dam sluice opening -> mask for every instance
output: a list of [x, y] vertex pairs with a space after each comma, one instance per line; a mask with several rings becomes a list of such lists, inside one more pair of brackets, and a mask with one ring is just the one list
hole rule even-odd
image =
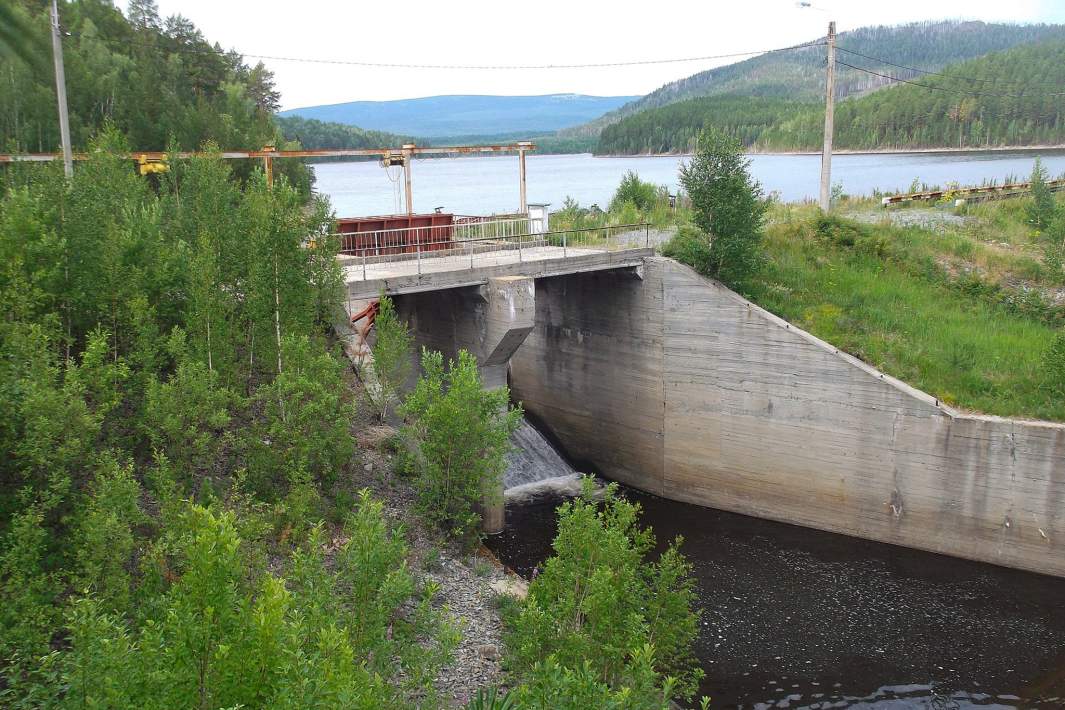
[[[702, 618], [696, 653], [706, 674], [700, 693], [712, 696], [712, 707], [775, 708], [1005, 708], [1058, 707], [1065, 705], [1065, 580], [711, 509], [664, 499], [623, 486], [622, 493], [643, 507], [642, 523], [653, 528], [660, 545], [682, 534], [684, 552], [694, 565]], [[528, 580], [549, 555], [556, 530], [555, 509], [566, 495], [576, 494], [576, 472], [543, 434], [527, 421], [512, 439], [516, 447], [507, 476], [506, 530], [486, 542], [502, 561]]]

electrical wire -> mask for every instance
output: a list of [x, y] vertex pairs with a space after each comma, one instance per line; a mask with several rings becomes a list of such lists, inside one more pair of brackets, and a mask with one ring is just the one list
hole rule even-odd
[[1065, 96], [1065, 93], [1015, 94], [1010, 94], [991, 92], [975, 91], [936, 86], [922, 83], [885, 74], [869, 69], [853, 65], [837, 59], [836, 64], [842, 66], [892, 81], [942, 92], [980, 97], [1019, 98], [1033, 98], [1055, 96]]
[[[820, 40], [784, 47], [690, 57], [591, 63], [524, 65], [482, 65], [406, 63], [283, 56], [236, 52], [235, 50], [183, 48], [171, 48], [167, 50], [175, 53], [198, 54], [211, 54], [223, 56], [235, 55], [263, 60], [394, 69], [439, 70], [480, 70], [493, 71], [582, 69], [606, 68], [684, 63], [741, 57], [782, 52], [825, 45], [824, 40]], [[134, 44], [160, 49], [159, 44], [107, 39], [100, 37], [91, 37], [95, 40], [125, 45]], [[74, 32], [65, 32], [69, 36], [85, 36]]]
[[[843, 52], [885, 65], [930, 76], [935, 76], [950, 79], [964, 80], [969, 82], [1002, 85], [1017, 85], [1017, 82], [1007, 82], [990, 79], [984, 79], [949, 73], [927, 70], [899, 64], [838, 46], [835, 49]], [[1064, 85], [1058, 84], [1036, 84], [1026, 83], [1021, 86], [1043, 86], [1061, 89]]]

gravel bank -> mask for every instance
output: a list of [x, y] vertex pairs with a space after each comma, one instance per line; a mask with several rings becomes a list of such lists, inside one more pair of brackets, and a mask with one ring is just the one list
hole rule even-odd
[[[367, 405], [359, 407], [360, 416], [354, 427], [361, 459], [351, 482], [355, 488], [366, 488], [384, 504], [389, 515], [404, 527], [411, 550], [409, 564], [419, 578], [438, 585], [437, 606], [445, 610], [461, 631], [462, 639], [454, 651], [452, 661], [439, 672], [434, 685], [440, 697], [453, 707], [463, 707], [479, 688], [501, 682], [502, 626], [496, 598], [502, 589], [520, 594], [524, 586], [519, 578], [506, 570], [487, 549], [481, 548], [473, 553], [467, 553], [445, 541], [439, 533], [422, 522], [415, 511], [415, 495], [410, 480], [396, 475], [394, 468], [395, 463], [385, 444], [396, 432], [392, 427], [373, 423], [368, 414], [371, 408]], [[362, 399], [361, 385], [353, 380], [353, 392]]]

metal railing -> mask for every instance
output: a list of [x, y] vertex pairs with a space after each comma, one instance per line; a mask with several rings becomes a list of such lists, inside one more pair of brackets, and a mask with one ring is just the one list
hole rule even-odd
[[392, 255], [444, 249], [452, 243], [489, 239], [507, 238], [531, 232], [530, 218], [522, 215], [508, 216], [486, 217], [457, 217], [452, 223], [398, 228], [335, 233], [340, 240], [340, 254], [361, 257], [388, 257]]
[[581, 256], [600, 252], [651, 247], [650, 225], [645, 223], [541, 232], [512, 232], [510, 222], [529, 222], [528, 217], [517, 220], [499, 220], [479, 224], [500, 232], [491, 236], [472, 237], [461, 231], [456, 234], [459, 225], [446, 225], [447, 229], [436, 227], [420, 227], [380, 231], [391, 233], [388, 239], [344, 249], [339, 257], [342, 264], [364, 280], [396, 276], [397, 272], [420, 275], [425, 271], [450, 271], [499, 264]]

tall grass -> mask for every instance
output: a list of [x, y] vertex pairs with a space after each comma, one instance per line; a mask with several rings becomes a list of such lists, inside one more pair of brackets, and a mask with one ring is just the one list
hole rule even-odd
[[964, 230], [946, 235], [920, 229], [862, 225], [835, 218], [822, 220], [811, 210], [789, 210], [768, 227], [765, 245], [768, 259], [761, 279], [752, 285], [751, 298], [760, 305], [882, 370], [960, 408], [1001, 415], [1065, 420], [1065, 401], [1054, 393], [1043, 360], [1059, 327], [1055, 322], [1060, 313], [1046, 304], [1013, 302], [1013, 292], [995, 282], [993, 273], [1040, 275], [1039, 264], [1025, 254], [1003, 256]]

